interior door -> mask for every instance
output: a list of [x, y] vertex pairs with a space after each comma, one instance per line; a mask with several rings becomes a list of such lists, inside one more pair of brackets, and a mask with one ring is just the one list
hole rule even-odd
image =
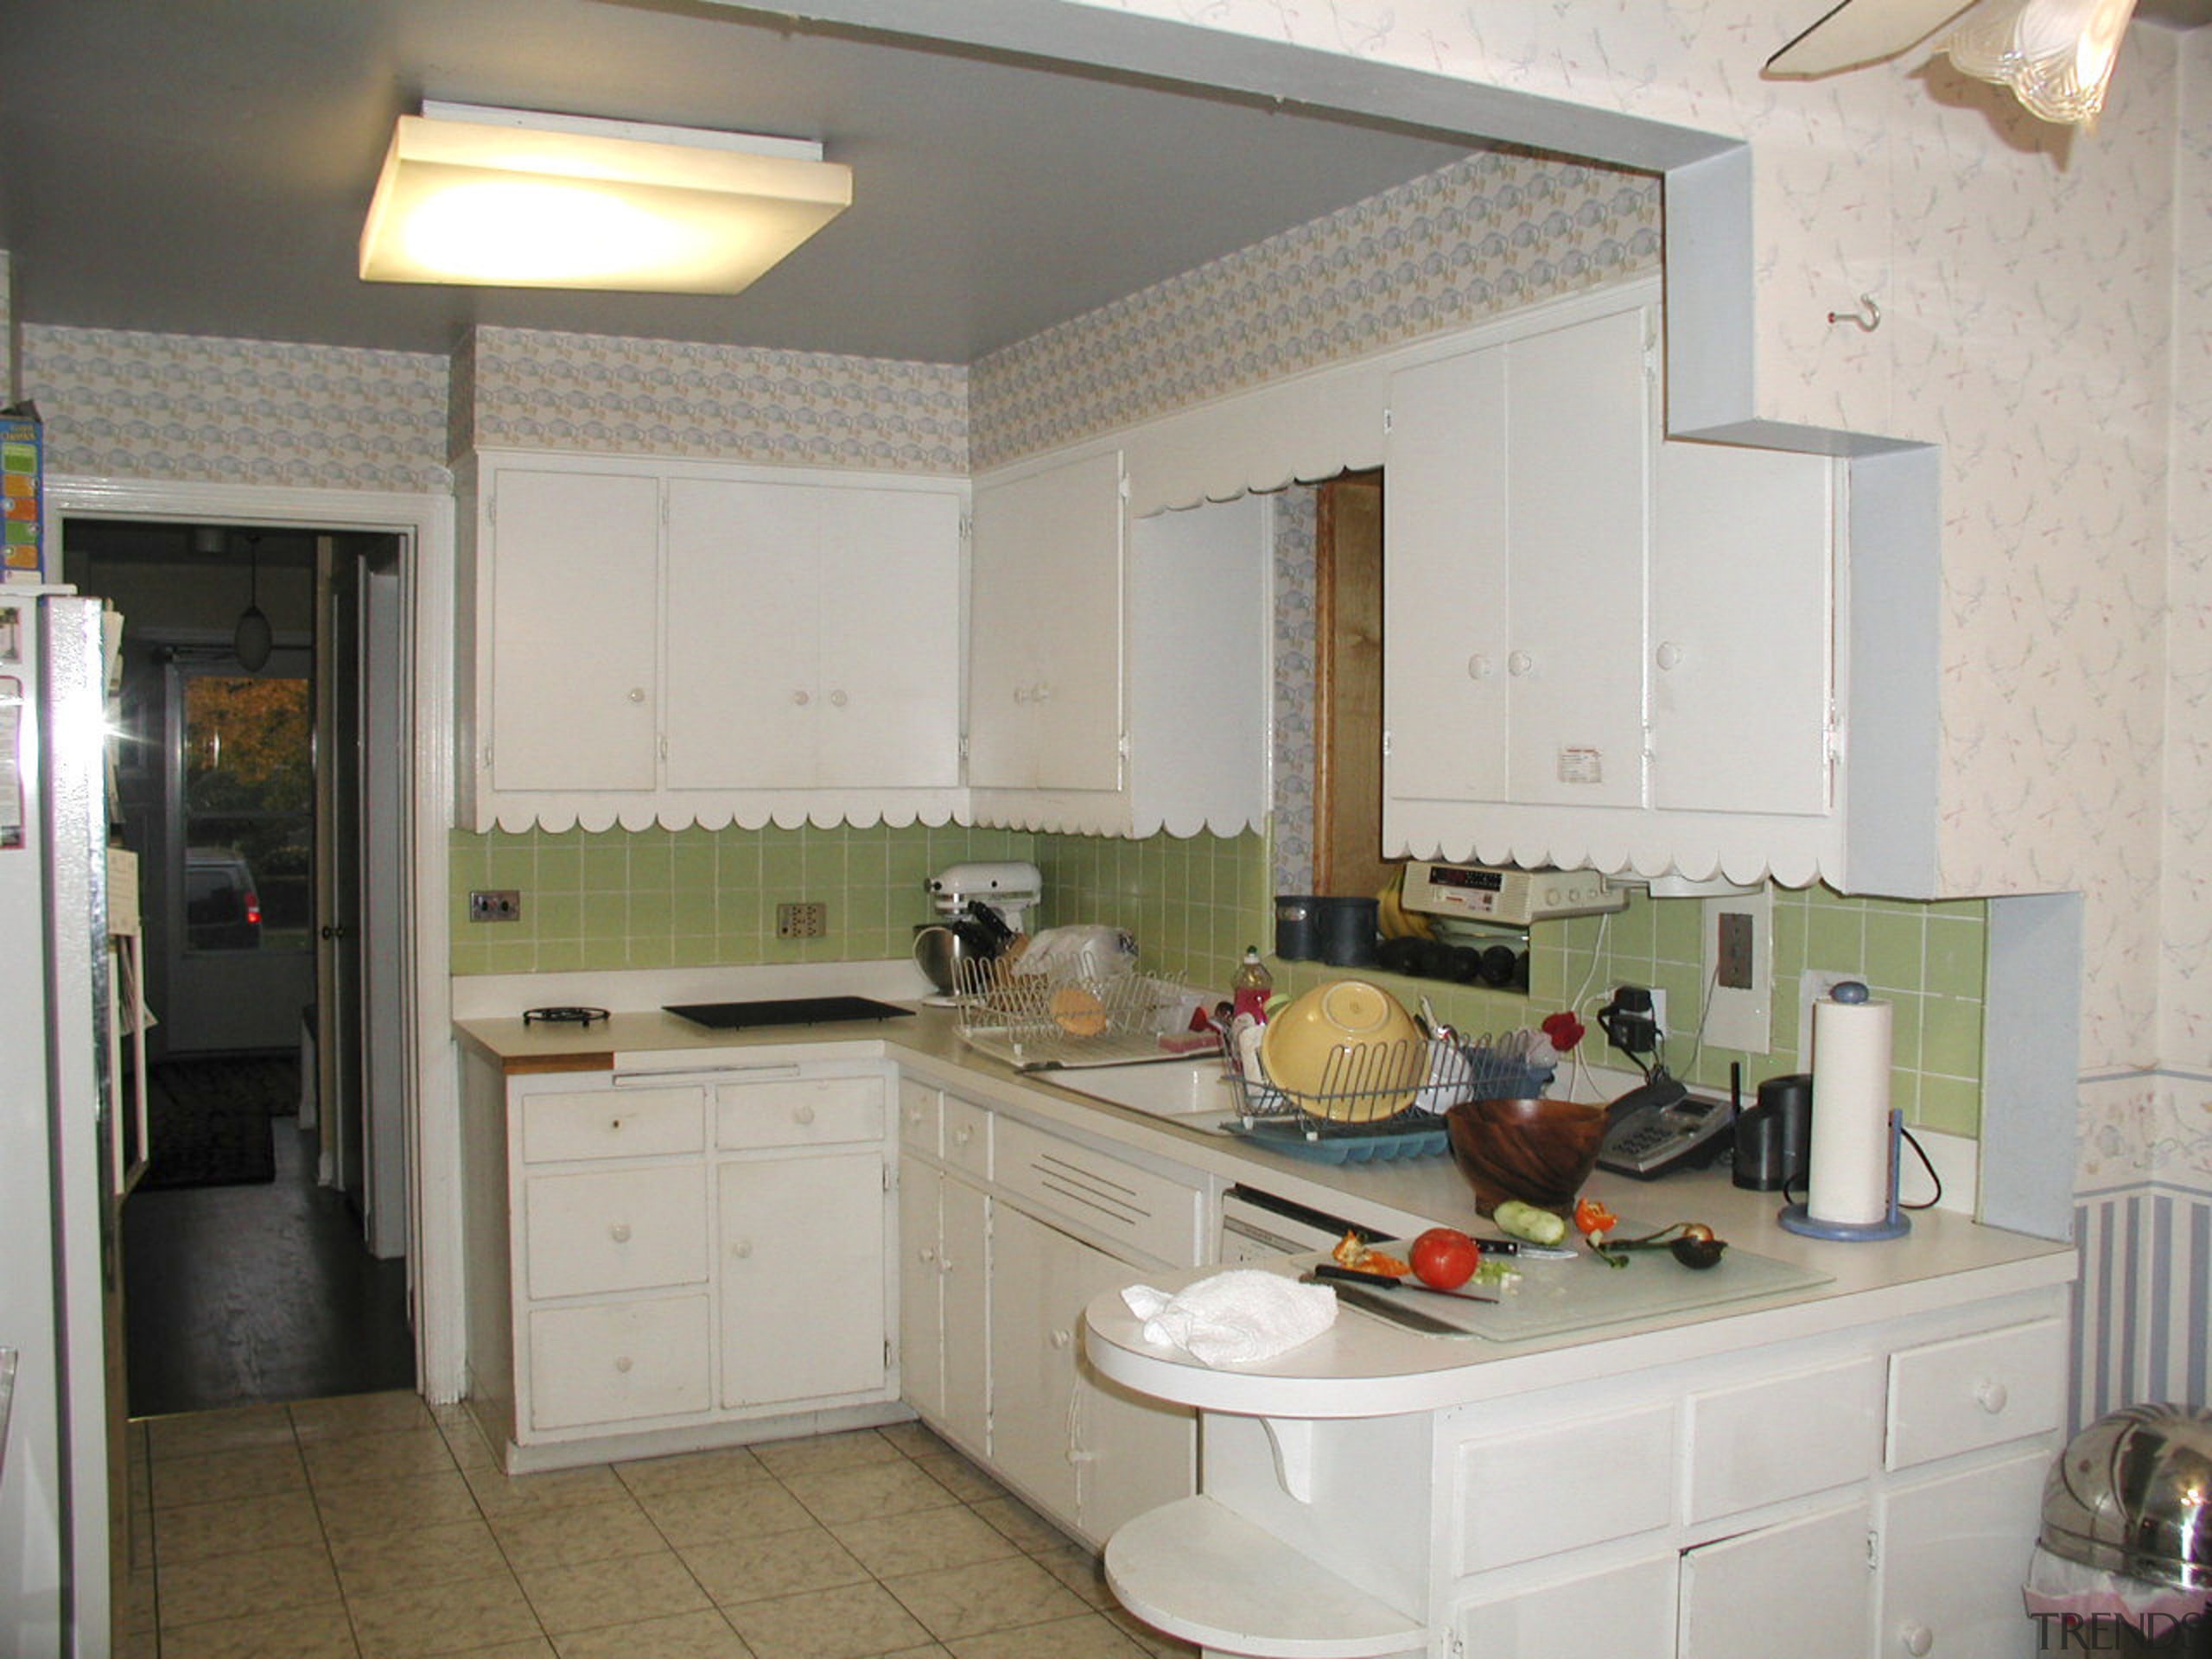
[[339, 550], [334, 537], [317, 537], [316, 604], [319, 639], [315, 657], [317, 834], [315, 842], [317, 966], [315, 997], [321, 1179], [346, 1193], [359, 1211], [366, 1206], [365, 1124], [363, 1093], [362, 848], [360, 570], [357, 558]]
[[837, 788], [954, 788], [959, 782], [960, 498], [950, 493], [859, 489], [819, 491], [821, 683], [819, 782]]
[[409, 828], [408, 760], [413, 750], [407, 726], [405, 596], [397, 539], [378, 536], [359, 556], [361, 617], [359, 684], [362, 788], [356, 841], [360, 858], [356, 884], [362, 917], [357, 944], [365, 998], [360, 1017], [365, 1147], [364, 1231], [371, 1253], [385, 1260], [405, 1255], [410, 1204], [406, 1141], [406, 967], [412, 956], [404, 900]]

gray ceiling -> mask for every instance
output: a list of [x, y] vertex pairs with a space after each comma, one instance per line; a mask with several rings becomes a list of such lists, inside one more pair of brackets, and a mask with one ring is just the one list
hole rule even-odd
[[[0, 38], [0, 246], [11, 253], [16, 314], [22, 321], [442, 352], [472, 322], [959, 362], [1446, 162], [1466, 146], [1234, 101], [782, 27], [695, 0], [9, 0]], [[353, 273], [359, 225], [394, 118], [429, 98], [815, 138], [855, 170], [855, 206], [748, 292], [734, 297], [614, 296], [361, 283]]]

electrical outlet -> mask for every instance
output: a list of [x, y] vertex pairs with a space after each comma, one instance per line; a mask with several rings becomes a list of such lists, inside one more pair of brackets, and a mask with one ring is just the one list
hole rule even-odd
[[806, 939], [824, 938], [827, 929], [827, 905], [820, 900], [779, 904], [777, 907], [776, 937], [779, 939]]
[[1751, 893], [1710, 898], [1702, 901], [1703, 972], [1710, 999], [1703, 1016], [1703, 1042], [1718, 1048], [1756, 1054], [1770, 1052], [1773, 936], [1771, 890], [1762, 888]]
[[469, 895], [469, 919], [471, 923], [518, 922], [521, 916], [521, 895], [518, 890], [472, 890]]

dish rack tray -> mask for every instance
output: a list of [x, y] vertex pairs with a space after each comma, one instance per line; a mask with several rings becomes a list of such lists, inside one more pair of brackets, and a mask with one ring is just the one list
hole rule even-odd
[[958, 964], [959, 988], [955, 994], [962, 1039], [970, 1046], [1023, 1070], [1154, 1061], [1163, 1058], [1160, 1037], [1183, 1032], [1201, 1000], [1198, 993], [1175, 982], [1139, 972], [1098, 976], [1077, 972], [1001, 976], [988, 961]]
[[1529, 1034], [1516, 1032], [1497, 1039], [1486, 1035], [1469, 1044], [1454, 1038], [1339, 1046], [1327, 1058], [1318, 1090], [1290, 1095], [1240, 1060], [1235, 1043], [1224, 1039], [1221, 1049], [1237, 1109], [1236, 1120], [1226, 1128], [1291, 1155], [1331, 1163], [1363, 1162], [1442, 1154], [1449, 1149], [1444, 1111], [1463, 1100], [1537, 1096], [1552, 1080], [1554, 1066], [1530, 1061]]

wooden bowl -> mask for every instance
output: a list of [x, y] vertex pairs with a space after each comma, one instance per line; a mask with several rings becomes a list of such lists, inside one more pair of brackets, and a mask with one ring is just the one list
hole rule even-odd
[[1452, 1152], [1456, 1164], [1475, 1190], [1478, 1213], [1489, 1217], [1501, 1201], [1517, 1200], [1566, 1216], [1596, 1165], [1608, 1119], [1605, 1105], [1550, 1099], [1484, 1099], [1453, 1104], [1445, 1114]]

